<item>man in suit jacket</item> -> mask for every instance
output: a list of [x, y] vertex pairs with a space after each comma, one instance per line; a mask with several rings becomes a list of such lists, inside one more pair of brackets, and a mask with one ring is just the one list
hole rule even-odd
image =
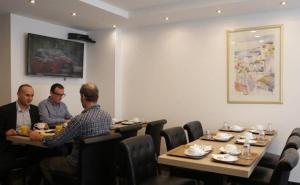
[[6, 172], [10, 169], [17, 165], [16, 162], [16, 158], [27, 154], [27, 147], [25, 146], [12, 144], [6, 140], [6, 136], [12, 136], [17, 135], [17, 129], [19, 125], [23, 124], [27, 124], [31, 129], [35, 123], [39, 122], [39, 114], [37, 106], [31, 105], [32, 100], [34, 95], [33, 87], [27, 84], [24, 84], [19, 87], [17, 94], [18, 97], [17, 101], [0, 107], [0, 167], [0, 172]]

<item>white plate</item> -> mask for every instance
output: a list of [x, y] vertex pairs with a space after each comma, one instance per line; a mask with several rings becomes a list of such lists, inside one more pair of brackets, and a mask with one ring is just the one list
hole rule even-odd
[[242, 152], [241, 151], [237, 149], [238, 150], [232, 151], [226, 151], [224, 147], [220, 147], [220, 151], [223, 153], [233, 155], [238, 155]]
[[218, 161], [231, 162], [233, 162], [238, 160], [240, 159], [236, 156], [234, 156], [227, 154], [212, 154], [212, 158]]
[[243, 131], [245, 129], [242, 127], [238, 127], [240, 128], [234, 127], [230, 127], [230, 130], [235, 131]]
[[137, 124], [135, 123], [137, 122], [132, 121], [123, 121], [122, 124], [127, 125]]
[[56, 130], [52, 129], [48, 129], [44, 130], [34, 130], [40, 133], [43, 132], [43, 133], [50, 132], [54, 132]]
[[[245, 141], [245, 139], [237, 139], [237, 142], [242, 143], [246, 142]], [[249, 144], [253, 144], [257, 142], [254, 140], [248, 140]]]
[[230, 138], [234, 136], [232, 134], [222, 133], [223, 136], [216, 134], [218, 135], [213, 136], [214, 139], [221, 141], [226, 141], [230, 139]]
[[259, 131], [254, 129], [250, 129], [252, 130], [249, 130], [249, 132], [257, 134], [259, 133]]
[[[256, 136], [254, 134], [251, 138], [247, 138], [251, 140], [257, 139], [256, 138]], [[240, 135], [239, 138], [244, 139], [247, 137], [244, 135]]]
[[185, 155], [190, 156], [196, 157], [200, 157], [208, 153], [208, 151], [204, 151], [196, 155], [189, 152], [190, 151], [186, 149], [184, 152]]

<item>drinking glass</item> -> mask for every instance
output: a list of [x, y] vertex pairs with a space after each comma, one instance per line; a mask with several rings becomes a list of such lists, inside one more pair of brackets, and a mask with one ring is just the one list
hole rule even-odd
[[272, 124], [273, 123], [268, 123], [268, 131], [271, 132], [273, 131]]
[[263, 130], [259, 130], [258, 140], [262, 140], [261, 141], [265, 140], [265, 131]]
[[205, 133], [205, 134], [207, 138], [207, 139], [211, 139], [212, 137], [210, 130], [206, 130]]
[[241, 156], [242, 158], [246, 159], [250, 159], [251, 155], [251, 147], [248, 139], [245, 139], [245, 141], [243, 145]]
[[226, 131], [227, 130], [229, 129], [229, 125], [228, 122], [225, 121], [223, 125], [223, 127]]

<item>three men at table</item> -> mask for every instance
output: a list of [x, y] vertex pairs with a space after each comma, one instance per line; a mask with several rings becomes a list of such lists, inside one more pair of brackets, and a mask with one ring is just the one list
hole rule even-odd
[[51, 171], [62, 172], [71, 174], [75, 174], [77, 171], [79, 155], [79, 144], [78, 139], [81, 137], [86, 137], [99, 135], [108, 133], [112, 122], [111, 116], [107, 112], [103, 111], [97, 103], [98, 97], [98, 89], [96, 85], [91, 83], [83, 84], [80, 90], [80, 98], [82, 105], [84, 109], [81, 114], [77, 115], [69, 122], [68, 126], [59, 133], [54, 136], [50, 137], [42, 137], [39, 133], [34, 131], [30, 133], [30, 139], [35, 140], [41, 141], [44, 145], [49, 146], [58, 146], [68, 142], [74, 139], [74, 143], [72, 153], [66, 157], [62, 156], [58, 156], [45, 159], [41, 161], [40, 166], [44, 175], [44, 176], [49, 183], [55, 185], [52, 178]]
[[39, 109], [40, 117], [41, 121], [47, 123], [51, 127], [55, 127], [55, 124], [59, 123], [63, 123], [69, 120], [72, 116], [69, 112], [67, 106], [62, 102], [62, 98], [65, 96], [64, 89], [63, 85], [59, 84], [60, 83], [56, 83], [51, 86], [50, 91], [50, 96], [46, 99], [40, 102], [39, 105]]

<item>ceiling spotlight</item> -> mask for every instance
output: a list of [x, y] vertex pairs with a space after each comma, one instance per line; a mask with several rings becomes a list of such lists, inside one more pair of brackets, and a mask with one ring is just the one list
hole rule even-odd
[[113, 24], [113, 28], [116, 28], [118, 26], [114, 25]]
[[253, 33], [256, 33], [256, 30], [252, 30], [249, 32]]
[[77, 13], [76, 12], [72, 12], [71, 15], [75, 17], [76, 15], [77, 17]]
[[222, 12], [222, 10], [221, 11], [220, 9], [215, 11], [219, 14], [223, 13]]
[[165, 17], [165, 20], [168, 21], [169, 21], [169, 17]]
[[34, 0], [30, 0], [28, 1], [32, 4], [35, 4], [37, 2]]
[[280, 1], [280, 5], [284, 5], [282, 6], [286, 5], [286, 1], [282, 1], [281, 3]]

